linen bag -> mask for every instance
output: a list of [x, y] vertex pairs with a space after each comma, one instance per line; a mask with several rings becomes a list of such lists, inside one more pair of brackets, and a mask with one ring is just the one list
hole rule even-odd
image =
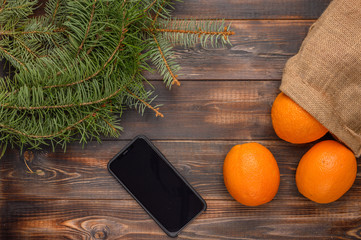
[[285, 67], [280, 90], [287, 95], [319, 121], [323, 125], [337, 138], [349, 147], [358, 158], [361, 154], [361, 0], [333, 0], [323, 14], [310, 28], [309, 32], [296, 56], [289, 59]]

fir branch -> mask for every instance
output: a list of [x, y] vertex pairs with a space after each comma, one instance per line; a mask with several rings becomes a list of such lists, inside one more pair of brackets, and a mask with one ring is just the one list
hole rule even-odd
[[85, 35], [78, 49], [78, 51], [76, 55], [78, 56], [80, 51], [81, 51], [88, 35], [90, 30], [91, 25], [93, 20], [95, 9], [95, 5], [97, 0], [94, 0], [93, 7], [92, 5], [92, 10], [90, 16], [90, 17], [87, 28], [85, 34]]
[[32, 3], [26, 3], [28, 4], [21, 5], [10, 7], [6, 7], [6, 0], [3, 0], [3, 2], [0, 7], [0, 13], [4, 10], [5, 10], [9, 11], [22, 9], [26, 10], [28, 9], [27, 7]]
[[[60, 71], [57, 72], [56, 75], [57, 76], [61, 75], [63, 72], [69, 69], [73, 69], [71, 68], [75, 67], [76, 64], [78, 64], [84, 60], [84, 57], [81, 57], [78, 62], [70, 66], [72, 67], [68, 68], [66, 67], [64, 68]], [[95, 47], [94, 45], [93, 47], [89, 48], [89, 49], [86, 53], [86, 55], [88, 55], [92, 52]], [[43, 88], [53, 88], [53, 86], [50, 86], [46, 87], [46, 86]], [[97, 36], [97, 40], [98, 40], [102, 37]], [[66, 86], [66, 85], [67, 84], [63, 85]], [[73, 85], [75, 85], [74, 83]], [[70, 84], [69, 86], [71, 86]], [[56, 87], [55, 85], [54, 87]]]
[[234, 35], [234, 32], [232, 31], [228, 31], [227, 27], [224, 27], [224, 30], [220, 32], [208, 31], [204, 31], [200, 29], [197, 31], [186, 30], [174, 29], [160, 29], [158, 28], [154, 29], [154, 31], [159, 32], [178, 33], [191, 34], [195, 34], [199, 36], [200, 37], [203, 35], [222, 35], [227, 41], [228, 36], [233, 35]]
[[153, 7], [153, 5], [159, 0], [154, 0], [144, 11], [146, 12]]
[[163, 117], [158, 105], [151, 104], [155, 98], [152, 91], [146, 91], [144, 84], [145, 78], [140, 72], [151, 69], [146, 60], [151, 60], [169, 88], [173, 84], [180, 84], [176, 76], [179, 66], [175, 61], [172, 43], [178, 43], [189, 46], [197, 41], [203, 45], [208, 42], [213, 44], [229, 42], [230, 30], [225, 28], [223, 23], [211, 21], [199, 23], [195, 21], [175, 21], [170, 18], [171, 0], [118, 0], [114, 1], [80, 0], [48, 0], [45, 5], [45, 15], [38, 17], [30, 16], [38, 1], [34, 0], [0, 0], [0, 57], [17, 69], [11, 75], [0, 79], [0, 142], [5, 146], [20, 146], [29, 145], [33, 148], [39, 148], [43, 144], [59, 144], [64, 148], [68, 142], [75, 140], [84, 143], [93, 138], [100, 140], [99, 134], [117, 136], [121, 128], [114, 112], [121, 114], [124, 107], [134, 108], [143, 114], [145, 109], [152, 109], [157, 117]]
[[59, 26], [64, 22], [66, 18], [69, 13], [67, 10], [67, 0], [47, 0], [47, 2], [45, 6], [45, 11], [47, 15], [45, 15], [45, 16], [44, 22], [50, 23], [48, 24], [53, 25]]
[[7, 50], [0, 46], [0, 49], [1, 51], [12, 59], [14, 60], [19, 64], [27, 71], [27, 69], [24, 63], [22, 62], [17, 58], [7, 51]]
[[25, 8], [26, 5], [17, 5], [19, 6], [5, 8], [4, 6], [5, 6], [6, 1], [4, 0], [2, 5], [0, 9], [0, 14], [4, 9], [5, 11], [5, 9], [9, 11], [18, 9], [22, 9]]
[[51, 24], [54, 24], [55, 18], [56, 15], [60, 5], [60, 1], [62, 0], [57, 0], [56, 5], [51, 18], [52, 20], [51, 19]]
[[[96, 72], [89, 76], [83, 79], [76, 82], [68, 83], [68, 84], [45, 86], [43, 87], [44, 89], [60, 87], [67, 87], [79, 84], [89, 80], [97, 76], [101, 71], [105, 69], [107, 65], [111, 62], [117, 52], [121, 50], [120, 47], [122, 46], [122, 42], [124, 39], [124, 35], [123, 35], [122, 35], [117, 46], [111, 55], [107, 60], [102, 67], [103, 68], [98, 69]], [[127, 32], [127, 29], [125, 29], [124, 28], [123, 33], [124, 34]]]
[[3, 0], [0, 6], [0, 14], [3, 9], [6, 3], [6, 0]]
[[109, 125], [110, 128], [111, 126], [111, 130], [112, 128], [114, 132], [117, 132], [116, 127], [107, 121], [105, 118], [101, 117], [103, 120], [104, 121]]
[[124, 9], [123, 8], [125, 5], [127, 0], [123, 0], [123, 2], [120, 8], [120, 9]]
[[214, 48], [219, 45], [230, 44], [229, 36], [234, 35], [234, 31], [230, 31], [230, 25], [226, 26], [224, 21], [204, 21], [186, 20], [182, 20], [162, 19], [157, 22], [157, 26], [150, 31], [153, 32], [157, 32], [162, 34], [166, 39], [174, 44], [181, 45], [187, 47], [191, 47], [200, 42], [203, 47], [206, 47], [209, 41]]
[[163, 3], [162, 4], [158, 9], [155, 16], [154, 16], [153, 20], [152, 25], [154, 25], [158, 18], [160, 14], [163, 9], [164, 6], [166, 2], [166, 0], [163, 0]]
[[159, 117], [164, 117], [164, 115], [163, 114], [159, 112], [159, 108], [155, 108], [153, 107], [145, 101], [143, 100], [135, 94], [131, 92], [127, 87], [126, 90], [132, 97], [133, 97], [144, 104], [145, 105], [150, 109], [154, 111], [156, 115], [156, 117], [161, 116]]
[[19, 38], [14, 36], [14, 40], [15, 38], [25, 49], [25, 50], [29, 52], [29, 55], [30, 53], [33, 57], [38, 58], [39, 56], [32, 50]]
[[[112, 61], [116, 53], [123, 49], [119, 48], [122, 46], [122, 42], [124, 39], [124, 35], [127, 31], [127, 29], [123, 29], [123, 34], [120, 39], [118, 44], [112, 53], [102, 67], [95, 72], [91, 75], [85, 78], [78, 81], [65, 84], [52, 85], [44, 86], [41, 88], [46, 89], [63, 87], [68, 87], [83, 83], [96, 77], [100, 72], [106, 68], [108, 64]], [[19, 89], [15, 89], [10, 93], [7, 94], [14, 94], [19, 92]], [[25, 109], [27, 108], [17, 107], [14, 106], [9, 108], [21, 109]], [[62, 72], [63, 71], [59, 71], [55, 74], [59, 76]], [[90, 54], [91, 49], [90, 48], [87, 52], [87, 54]], [[47, 108], [52, 108], [48, 106]], [[42, 109], [40, 108], [35, 108], [38, 109]], [[1, 51], [1, 46], [0, 49]]]
[[65, 28], [57, 28], [59, 29], [55, 29], [52, 31], [18, 31], [20, 32], [14, 31], [0, 31], [0, 36], [2, 35], [6, 35], [10, 36], [15, 35], [20, 35], [37, 34], [52, 35], [58, 33], [65, 32]]
[[172, 85], [176, 84], [176, 85], [180, 86], [180, 83], [177, 78], [177, 74], [176, 76], [171, 69], [170, 65], [169, 65], [164, 53], [163, 52], [161, 47], [155, 35], [153, 33], [152, 36], [156, 44], [160, 54], [168, 71], [172, 78], [173, 79], [172, 84]]
[[95, 115], [93, 115], [97, 112], [95, 110], [94, 112], [86, 116], [75, 123], [67, 127], [62, 129], [59, 131], [58, 132], [46, 135], [36, 135], [28, 134], [19, 130], [15, 129], [11, 127], [0, 123], [0, 127], [7, 129], [14, 133], [16, 133], [29, 138], [50, 138], [55, 137], [59, 135], [68, 130], [70, 130], [76, 126], [77, 125], [83, 122], [89, 118], [90, 117], [95, 117]]
[[124, 87], [118, 89], [117, 90], [108, 96], [105, 97], [97, 100], [96, 101], [86, 102], [81, 103], [77, 104], [58, 105], [46, 106], [32, 106], [28, 107], [22, 106], [14, 106], [6, 104], [0, 104], [1, 107], [6, 108], [21, 110], [30, 110], [49, 109], [56, 109], [63, 108], [78, 107], [83, 106], [92, 105], [106, 101], [111, 98], [118, 94], [120, 91], [124, 89]]

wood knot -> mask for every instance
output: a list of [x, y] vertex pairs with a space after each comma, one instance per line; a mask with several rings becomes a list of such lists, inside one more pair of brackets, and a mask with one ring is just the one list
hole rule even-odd
[[26, 150], [23, 155], [25, 161], [31, 162], [34, 158], [34, 153], [32, 151]]
[[110, 233], [110, 228], [109, 230], [108, 226], [101, 224], [97, 224], [99, 225], [94, 225], [91, 230], [91, 236], [95, 239], [99, 240], [103, 240], [107, 239]]

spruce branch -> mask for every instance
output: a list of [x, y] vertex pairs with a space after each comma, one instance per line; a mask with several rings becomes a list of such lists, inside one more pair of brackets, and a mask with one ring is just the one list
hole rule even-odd
[[6, 104], [1, 104], [0, 106], [4, 108], [8, 108], [20, 110], [29, 110], [48, 109], [53, 109], [66, 108], [83, 106], [92, 105], [99, 103], [104, 102], [109, 99], [113, 97], [119, 93], [120, 91], [124, 89], [124, 87], [118, 89], [114, 92], [108, 96], [102, 98], [95, 101], [78, 103], [78, 104], [57, 105], [45, 106], [32, 106], [28, 107], [24, 106], [14, 106]]
[[153, 54], [152, 56], [152, 60], [155, 65], [156, 65], [160, 72], [164, 77], [164, 79], [167, 83], [168, 87], [170, 82], [171, 85], [177, 84], [176, 85], [180, 86], [180, 83], [177, 78], [178, 77], [174, 72], [178, 71], [179, 67], [179, 66], [174, 63], [166, 59], [174, 54], [171, 53], [171, 51], [172, 47], [164, 41], [161, 42], [164, 47], [163, 50], [155, 34], [152, 34], [153, 39], [157, 49], [158, 49], [158, 54]]
[[54, 8], [51, 15], [51, 24], [54, 24], [55, 19], [56, 19], [55, 17], [58, 11], [60, 4], [61, 0], [57, 0]]
[[70, 130], [79, 124], [91, 117], [95, 117], [96, 112], [94, 110], [94, 112], [86, 116], [75, 123], [55, 133], [50, 134], [46, 135], [36, 135], [28, 134], [19, 130], [13, 128], [0, 123], [0, 127], [7, 129], [12, 132], [15, 133], [16, 133], [29, 138], [50, 138], [55, 137], [61, 134], [66, 131]]
[[156, 12], [156, 14], [153, 19], [152, 24], [153, 25], [154, 25], [163, 9], [164, 6], [166, 2], [166, 0], [163, 0], [162, 4], [161, 5]]
[[135, 94], [131, 92], [127, 87], [126, 90], [126, 91], [133, 97], [144, 104], [145, 105], [150, 109], [154, 111], [156, 115], [157, 118], [159, 116], [163, 118], [164, 116], [163, 114], [159, 112], [159, 108], [151, 106], [150, 104], [143, 100]]
[[151, 2], [151, 3], [144, 11], [146, 12], [150, 10], [148, 9], [151, 9], [158, 0], [153, 0], [153, 2]]
[[[5, 58], [6, 58], [11, 62], [15, 61], [18, 64], [22, 67], [27, 71], [27, 69], [24, 63], [10, 53], [5, 49], [4, 48], [0, 46], [0, 51], [4, 54]], [[15, 63], [14, 65], [16, 65]]]
[[75, 140], [84, 143], [92, 139], [100, 140], [100, 135], [117, 137], [122, 129], [119, 125], [120, 118], [125, 108], [136, 108], [142, 115], [147, 108], [153, 111], [157, 117], [163, 117], [158, 105], [151, 104], [155, 98], [153, 91], [147, 91], [142, 71], [152, 69], [148, 62], [150, 60], [163, 78], [166, 85], [170, 87], [174, 84], [180, 85], [177, 74], [180, 68], [176, 62], [172, 44], [180, 44], [188, 46], [200, 41], [203, 47], [208, 41], [213, 45], [229, 43], [229, 36], [233, 34], [223, 23], [211, 21], [204, 22], [175, 20], [170, 18], [172, 0], [134, 0], [130, 1], [80, 0], [48, 0], [45, 5], [45, 15], [38, 17], [31, 16], [38, 3], [36, 0], [0, 0], [0, 59], [13, 67], [10, 75], [0, 78], [0, 143], [3, 150], [8, 146], [13, 146], [39, 148], [45, 144], [55, 145], [59, 144], [65, 149], [67, 143]]
[[0, 8], [0, 23], [10, 22], [19, 21], [27, 17], [33, 13], [33, 9], [34, 9], [37, 2], [38, 1], [32, 0], [11, 0], [9, 1], [3, 0], [1, 5]]
[[229, 36], [234, 35], [234, 31], [230, 31], [230, 25], [226, 26], [224, 21], [208, 21], [188, 20], [166, 19], [158, 21], [158, 25], [150, 31], [155, 32], [162, 33], [166, 39], [174, 44], [182, 45], [186, 47], [191, 47], [200, 42], [203, 47], [207, 47], [208, 42], [211, 42], [212, 47], [216, 47], [220, 45], [230, 44]]
[[224, 26], [224, 30], [220, 32], [208, 31], [204, 31], [200, 29], [197, 31], [186, 30], [174, 29], [160, 29], [158, 28], [154, 29], [154, 31], [159, 32], [163, 32], [179, 34], [179, 33], [188, 34], [195, 34], [199, 36], [197, 37], [201, 37], [203, 35], [221, 35], [227, 40], [229, 35], [234, 35], [234, 32], [232, 31], [228, 31], [226, 26], [225, 28]]
[[94, 0], [94, 3], [93, 3], [91, 12], [89, 22], [86, 30], [85, 35], [78, 49], [77, 55], [78, 57], [79, 53], [82, 49], [88, 35], [90, 30], [91, 25], [93, 20], [95, 9], [95, 5], [97, 0]]
[[27, 52], [35, 58], [39, 58], [39, 56], [32, 50], [19, 38], [15, 36], [14, 35], [14, 40], [18, 42]]
[[[122, 42], [124, 39], [124, 35], [123, 35], [122, 35], [117, 46], [116, 47], [113, 52], [101, 68], [99, 69], [91, 75], [83, 79], [76, 82], [72, 82], [72, 83], [56, 85], [46, 86], [42, 87], [45, 89], [50, 88], [63, 87], [67, 87], [82, 83], [91, 79], [92, 79], [97, 76], [100, 72], [106, 68], [108, 64], [112, 61], [116, 53], [120, 51], [121, 50]], [[123, 34], [127, 33], [127, 29], [123, 29]], [[87, 54], [89, 54], [88, 51]]]
[[52, 19], [51, 23], [53, 24], [55, 19], [55, 17], [57, 13], [60, 3], [60, 0], [57, 0], [55, 8], [52, 15]]
[[0, 36], [3, 35], [10, 35], [8, 36], [17, 35], [53, 35], [58, 33], [65, 32], [65, 28], [59, 28], [51, 31], [0, 31]]

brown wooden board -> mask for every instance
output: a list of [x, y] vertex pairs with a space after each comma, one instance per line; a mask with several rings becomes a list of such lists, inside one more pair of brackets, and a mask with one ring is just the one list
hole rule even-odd
[[270, 114], [272, 103], [279, 92], [278, 88], [280, 83], [279, 81], [184, 81], [180, 87], [174, 86], [170, 92], [162, 82], [153, 82], [150, 83], [155, 86], [155, 95], [159, 95], [152, 105], [163, 104], [160, 109], [165, 118], [156, 118], [154, 112], [147, 109], [143, 117], [137, 111], [126, 111], [122, 117], [121, 126], [125, 127], [120, 139], [130, 139], [139, 134], [144, 134], [153, 139], [201, 139], [205, 140], [214, 139], [278, 139], [272, 127]]
[[[42, 151], [27, 151], [34, 154], [33, 162], [26, 162], [32, 170], [42, 170], [43, 175], [28, 174], [23, 155], [17, 150], [9, 150], [0, 162], [0, 239], [158, 239], [169, 239], [109, 173], [106, 168], [108, 161], [132, 138], [138, 134], [145, 134], [153, 140], [155, 144], [205, 199], [209, 209], [183, 231], [178, 239], [306, 239], [350, 239], [361, 238], [361, 178], [359, 173], [353, 186], [342, 198], [331, 204], [321, 205], [304, 198], [297, 190], [294, 177], [299, 158], [314, 144], [295, 145], [279, 140], [272, 129], [270, 113], [272, 104], [277, 94], [284, 65], [289, 58], [296, 54], [310, 26], [332, 0], [192, 0], [181, 3], [177, 3], [174, 16], [181, 19], [195, 18], [199, 19], [222, 18], [229, 19], [236, 34], [231, 37], [232, 46], [217, 49], [203, 48], [199, 45], [187, 50], [181, 47], [175, 47], [175, 57], [182, 67], [179, 78], [182, 85], [169, 91], [164, 86], [159, 75], [148, 73], [144, 74], [155, 87], [158, 97], [152, 104], [165, 104], [160, 108], [165, 118], [155, 118], [154, 113], [148, 109], [142, 117], [134, 111], [125, 111], [121, 123], [125, 130], [120, 139], [105, 139], [102, 145], [92, 142], [83, 148], [77, 143], [68, 145], [66, 154], [59, 147], [53, 152], [48, 148]], [[232, 200], [223, 183], [222, 168], [224, 158], [233, 145], [252, 141], [259, 142], [271, 150], [279, 165], [281, 176], [280, 188], [274, 200], [267, 204], [257, 207], [246, 207]], [[40, 15], [43, 11], [40, 7], [35, 15]], [[324, 139], [332, 138], [328, 134]]]
[[[292, 56], [296, 54], [310, 26], [315, 21], [311, 20], [282, 20], [274, 21], [264, 20], [260, 21], [240, 20], [234, 20], [230, 22], [232, 30], [236, 34], [230, 37], [232, 46], [226, 46], [215, 49], [210, 47], [206, 48], [202, 48], [199, 44], [192, 48], [188, 49], [178, 46], [174, 47], [176, 60], [182, 68], [179, 74], [179, 80], [280, 80], [282, 76], [282, 70], [287, 60]], [[145, 72], [144, 74], [148, 80], [158, 80], [163, 79], [156, 73], [151, 73]], [[2, 71], [2, 67], [0, 67], [0, 77]]]
[[[54, 153], [49, 151], [35, 152], [33, 161], [27, 164], [35, 171], [40, 169], [44, 172], [43, 176], [28, 174], [24, 159], [17, 151], [11, 151], [3, 158], [0, 164], [2, 170], [0, 175], [1, 189], [2, 194], [0, 198], [5, 200], [32, 199], [131, 199], [131, 197], [108, 172], [106, 163], [129, 141], [106, 141], [102, 145], [92, 142], [83, 149], [80, 145], [72, 144], [65, 154], [60, 148]], [[232, 199], [225, 188], [223, 181], [222, 169], [225, 156], [233, 145], [245, 143], [244, 141], [192, 141], [188, 140], [178, 141], [153, 141], [160, 150], [200, 194], [207, 199]], [[294, 145], [281, 141], [257, 141], [270, 149], [278, 162], [281, 174], [281, 182], [279, 191], [276, 198], [279, 201], [298, 201], [300, 196], [297, 191], [294, 178], [296, 169], [301, 156], [314, 144]], [[361, 180], [358, 176], [355, 184], [347, 198], [351, 198], [361, 201]]]
[[271, 0], [273, 1], [265, 0], [221, 0], [223, 1], [215, 0], [185, 0], [182, 2], [176, 2], [175, 7], [174, 16], [178, 18], [189, 19], [189, 18], [204, 19], [212, 18], [213, 19], [266, 19], [317, 19], [332, 0]]
[[[275, 21], [263, 20], [259, 21], [241, 20], [234, 20], [230, 22], [231, 28], [236, 34], [229, 37], [233, 46], [227, 46], [216, 49], [212, 48], [202, 48], [199, 43], [193, 48], [187, 49], [177, 46], [175, 48], [175, 60], [179, 63], [182, 68], [179, 74], [179, 80], [189, 79], [188, 80], [258, 80], [281, 79], [283, 67], [288, 59], [297, 53], [300, 46], [307, 33], [310, 26], [314, 21], [312, 20], [279, 20]], [[158, 80], [162, 78], [157, 74], [145, 73], [146, 78]]]
[[[307, 239], [341, 239], [353, 239], [361, 237], [360, 219], [359, 214], [361, 210], [361, 202], [350, 198], [347, 202], [341, 201], [326, 205], [321, 205], [307, 201], [291, 201], [283, 202], [275, 200], [268, 204], [257, 207], [246, 207], [234, 201], [222, 200], [208, 200], [208, 209], [181, 232], [178, 239], [216, 240], [223, 239]], [[3, 203], [2, 214], [0, 221], [0, 239], [7, 239], [110, 239], [169, 239], [156, 224], [134, 200], [96, 200], [92, 201], [78, 200], [62, 200], [26, 201], [20, 200]]]

